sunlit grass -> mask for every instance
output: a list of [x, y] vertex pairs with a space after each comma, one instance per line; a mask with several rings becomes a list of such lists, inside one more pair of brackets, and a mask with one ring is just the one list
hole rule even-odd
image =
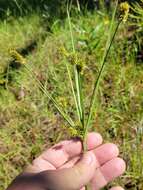
[[[102, 133], [106, 140], [116, 143], [120, 146], [121, 154], [127, 162], [127, 171], [120, 182], [122, 186], [131, 184], [133, 190], [138, 186], [141, 190], [141, 179], [143, 170], [141, 166], [143, 165], [142, 149], [141, 145], [143, 140], [143, 112], [142, 108], [143, 94], [142, 90], [143, 86], [142, 76], [143, 74], [142, 65], [136, 65], [136, 53], [131, 53], [128, 49], [128, 40], [125, 34], [126, 27], [122, 25], [116, 38], [107, 61], [107, 66], [104, 71], [95, 104], [96, 110], [93, 114], [93, 125], [91, 129]], [[3, 190], [25, 165], [35, 157], [46, 147], [63, 138], [68, 138], [68, 134], [64, 128], [65, 123], [47, 98], [28, 74], [24, 67], [22, 66], [17, 69], [10, 68], [10, 75], [7, 91], [3, 85], [0, 86], [0, 189]], [[68, 50], [72, 50], [71, 39], [69, 33], [69, 26], [68, 19], [63, 23], [56, 21], [52, 27], [52, 34], [47, 33], [42, 27], [39, 16], [35, 16], [22, 18], [9, 22], [1, 22], [0, 35], [1, 48], [0, 52], [1, 66], [6, 67], [10, 57], [7, 50], [11, 48], [19, 49], [24, 47], [30, 41], [36, 38], [37, 42], [37, 46], [33, 52], [29, 54], [26, 58], [36, 76], [44, 86], [64, 109], [69, 111], [68, 112], [74, 120], [74, 114], [76, 111], [68, 80], [68, 75], [65, 64], [65, 59], [59, 53], [59, 47], [65, 45]], [[72, 18], [73, 30], [73, 34], [75, 42], [75, 47], [86, 61], [84, 89], [84, 94], [86, 94], [84, 105], [86, 111], [89, 106], [89, 99], [91, 96], [91, 91], [94, 77], [98, 75], [101, 60], [104, 50], [111, 19], [106, 13], [102, 14], [96, 13], [88, 13], [84, 16], [80, 16], [78, 18]], [[19, 101], [17, 98], [22, 86], [25, 94]], [[38, 33], [46, 33], [46, 37], [44, 42]], [[88, 115], [87, 110], [84, 115]]]

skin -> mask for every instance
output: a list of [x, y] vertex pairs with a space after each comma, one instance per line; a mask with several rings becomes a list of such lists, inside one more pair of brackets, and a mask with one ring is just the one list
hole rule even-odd
[[[44, 152], [37, 158], [33, 161], [32, 165], [28, 166], [25, 171], [16, 178], [8, 188], [7, 190], [68, 190], [85, 190], [85, 185], [90, 185], [91, 190], [99, 190], [105, 186], [110, 182], [116, 178], [124, 173], [125, 169], [125, 163], [122, 159], [118, 157], [119, 151], [116, 145], [111, 143], [107, 143], [103, 144], [103, 140], [100, 134], [96, 133], [89, 133], [87, 139], [87, 143], [88, 151], [83, 154], [82, 151], [82, 144], [79, 139], [75, 139], [63, 141], [59, 143], [48, 149]], [[124, 190], [120, 187], [114, 187], [109, 190]]]

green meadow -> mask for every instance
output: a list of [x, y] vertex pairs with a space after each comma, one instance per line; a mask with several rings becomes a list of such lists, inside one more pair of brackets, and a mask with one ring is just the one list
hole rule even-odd
[[[57, 111], [51, 101], [41, 89], [37, 83], [37, 79], [43, 87], [56, 101], [62, 109], [76, 121], [76, 108], [70, 85], [66, 64], [71, 64], [60, 51], [63, 46], [70, 53], [72, 49], [71, 32], [69, 26], [69, 19], [66, 12], [66, 5], [55, 6], [57, 12], [48, 13], [48, 6], [53, 8], [53, 4], [34, 8], [27, 3], [23, 8], [19, 1], [15, 1], [9, 8], [4, 6], [5, 4], [2, 0], [0, 3], [3, 8], [1, 12], [0, 29], [0, 190], [5, 189], [14, 177], [18, 175], [20, 171], [46, 148], [60, 141], [71, 137], [71, 132], [68, 124]], [[143, 36], [143, 0], [132, 4], [127, 22], [120, 25], [107, 58], [105, 67], [102, 74], [96, 95], [93, 114], [92, 124], [89, 131], [95, 131], [101, 133], [104, 138], [105, 142], [112, 142], [117, 144], [120, 150], [120, 156], [124, 158], [127, 165], [127, 169], [124, 175], [112, 183], [119, 184], [126, 189], [135, 190], [143, 190]], [[103, 56], [115, 5], [114, 0], [109, 11], [102, 5], [99, 10], [88, 10], [87, 7], [79, 9], [76, 4], [71, 6], [70, 19], [70, 23], [72, 27], [72, 35], [74, 42], [75, 50], [84, 63], [83, 80], [83, 92], [84, 100], [85, 116], [87, 118], [94, 82], [100, 70], [101, 64], [101, 60]], [[13, 59], [10, 53], [11, 48], [15, 50], [26, 60], [26, 63], [31, 70], [32, 74], [26, 69], [24, 64], [19, 63]], [[119, 19], [117, 15], [113, 23], [113, 32]]]

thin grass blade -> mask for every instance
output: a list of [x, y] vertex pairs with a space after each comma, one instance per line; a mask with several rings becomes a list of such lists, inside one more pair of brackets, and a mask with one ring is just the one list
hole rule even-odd
[[111, 48], [113, 42], [118, 29], [121, 22], [122, 21], [118, 21], [117, 25], [114, 32], [113, 36], [111, 37], [112, 30], [115, 17], [118, 5], [118, 1], [117, 1], [114, 11], [112, 18], [108, 37], [105, 50], [103, 58], [101, 62], [101, 66], [97, 79], [95, 80], [93, 92], [91, 98], [89, 109], [89, 112], [87, 120], [84, 134], [84, 138], [85, 138], [89, 129], [91, 119], [92, 119], [93, 112], [95, 103], [96, 95], [96, 94], [100, 80], [106, 63], [107, 58]]

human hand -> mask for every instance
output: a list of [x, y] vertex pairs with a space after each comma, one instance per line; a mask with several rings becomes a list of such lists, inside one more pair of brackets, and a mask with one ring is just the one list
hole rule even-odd
[[[87, 139], [87, 143], [88, 151], [82, 155], [82, 144], [80, 140], [76, 139], [63, 141], [54, 146], [42, 153], [39, 157], [34, 160], [32, 165], [27, 168], [21, 175], [16, 178], [12, 184], [7, 190], [68, 190], [84, 190], [86, 185], [90, 183], [91, 189], [94, 190], [98, 190], [107, 185], [111, 181], [122, 174], [125, 170], [125, 163], [122, 159], [118, 157], [119, 151], [116, 145], [110, 143], [102, 144], [102, 137], [97, 133], [89, 133]], [[114, 187], [109, 190], [124, 190], [120, 187]]]

